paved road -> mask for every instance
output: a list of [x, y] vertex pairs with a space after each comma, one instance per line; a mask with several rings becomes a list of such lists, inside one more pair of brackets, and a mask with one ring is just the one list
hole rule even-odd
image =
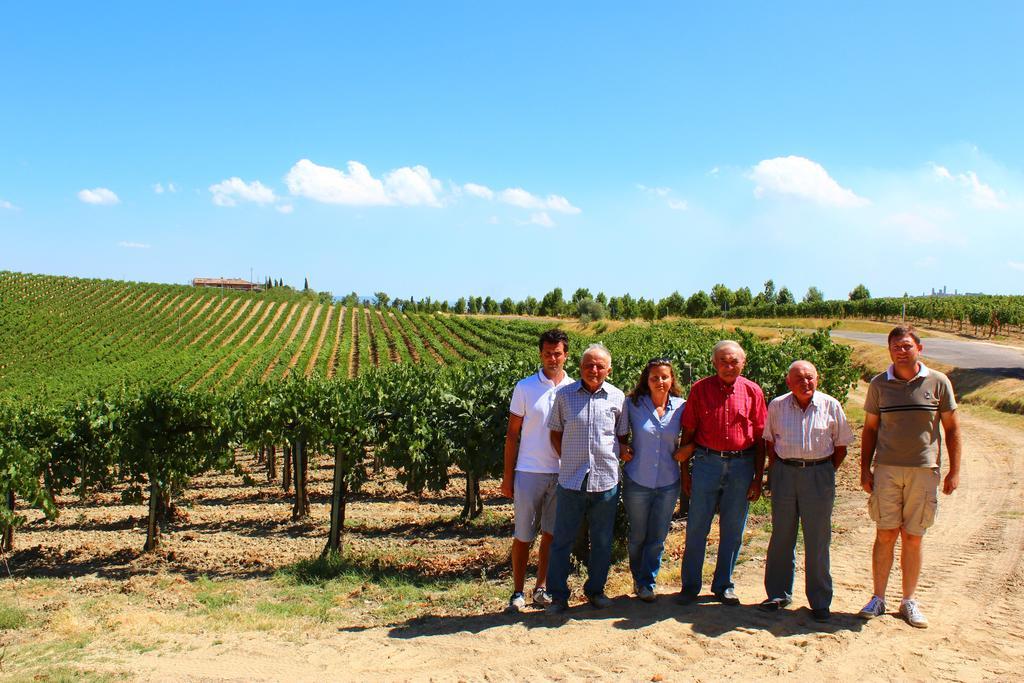
[[[1024, 378], [1024, 353], [1019, 349], [981, 342], [934, 338], [924, 338], [924, 356], [961, 368], [980, 369], [1001, 375]], [[864, 341], [882, 346], [886, 346], [886, 335], [882, 334], [837, 330], [833, 330], [831, 336]]]

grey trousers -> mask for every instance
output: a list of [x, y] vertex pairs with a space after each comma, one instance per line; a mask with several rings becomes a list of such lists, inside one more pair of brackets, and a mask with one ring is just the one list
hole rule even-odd
[[802, 468], [785, 465], [777, 459], [770, 469], [772, 521], [772, 529], [765, 570], [765, 587], [768, 598], [781, 598], [792, 600], [795, 566], [795, 549], [799, 522], [803, 528], [805, 555], [805, 590], [811, 609], [829, 608], [833, 595], [830, 562], [831, 519], [835, 495], [835, 470], [831, 464]]

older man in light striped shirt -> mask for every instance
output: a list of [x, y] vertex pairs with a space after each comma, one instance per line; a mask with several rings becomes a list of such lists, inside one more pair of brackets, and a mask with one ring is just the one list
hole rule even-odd
[[822, 622], [830, 620], [830, 606], [833, 594], [829, 553], [832, 511], [835, 495], [835, 472], [844, 459], [853, 434], [840, 403], [832, 397], [817, 391], [818, 375], [814, 365], [804, 359], [791, 363], [785, 380], [790, 392], [776, 398], [769, 404], [767, 419], [763, 435], [769, 456], [769, 476], [772, 506], [772, 530], [765, 571], [766, 600], [759, 606], [766, 611], [780, 611], [791, 603], [795, 569], [795, 550], [798, 522], [803, 525], [805, 553], [805, 589], [814, 620]]

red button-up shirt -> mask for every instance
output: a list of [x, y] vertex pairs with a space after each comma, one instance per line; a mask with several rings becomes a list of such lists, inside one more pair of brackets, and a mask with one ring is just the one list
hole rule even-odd
[[766, 404], [762, 390], [757, 384], [741, 376], [730, 386], [715, 375], [698, 381], [692, 386], [681, 420], [684, 428], [695, 431], [695, 443], [709, 449], [721, 451], [736, 451], [751, 448], [763, 432], [767, 413]]

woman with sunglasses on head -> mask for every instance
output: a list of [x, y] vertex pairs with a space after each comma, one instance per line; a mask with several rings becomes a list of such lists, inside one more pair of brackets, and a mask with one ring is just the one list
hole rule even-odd
[[647, 603], [655, 600], [656, 579], [660, 566], [664, 545], [680, 490], [680, 469], [673, 456], [677, 446], [681, 429], [681, 417], [685, 403], [670, 358], [659, 358], [649, 361], [626, 402], [631, 434], [631, 445], [623, 448], [621, 457], [625, 464], [623, 499], [629, 521], [629, 536], [628, 541], [630, 565], [636, 596]]

